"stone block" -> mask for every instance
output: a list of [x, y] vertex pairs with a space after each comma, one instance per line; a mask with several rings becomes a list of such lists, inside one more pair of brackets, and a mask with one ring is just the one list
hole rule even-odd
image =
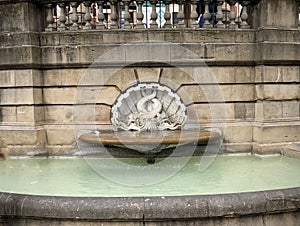
[[110, 105], [113, 104], [116, 99], [120, 93], [115, 87], [83, 87], [71, 88], [44, 88], [44, 103], [49, 104], [74, 104], [101, 103]]
[[289, 143], [274, 143], [262, 144], [254, 142], [253, 144], [253, 148], [252, 150], [254, 154], [264, 155], [273, 154], [281, 154], [281, 151], [282, 147], [287, 145]]
[[264, 112], [263, 112], [264, 110], [263, 105], [263, 101], [257, 101], [254, 106], [255, 106], [255, 121], [263, 121], [264, 117]]
[[271, 2], [266, 0], [262, 0], [259, 4], [255, 5], [253, 15], [255, 19], [254, 22], [254, 26], [255, 28], [259, 27], [266, 28], [286, 28], [284, 29], [292, 28], [296, 28], [298, 27], [298, 23], [297, 18], [295, 15], [297, 14], [297, 5], [296, 1], [292, 2], [289, 1], [275, 0]]
[[77, 88], [44, 88], [43, 90], [44, 104], [72, 104], [76, 103], [76, 98], [75, 100]]
[[45, 147], [50, 157], [51, 156], [64, 156], [69, 155], [72, 151], [77, 149], [78, 148], [75, 142], [73, 145], [46, 145]]
[[276, 143], [291, 142], [299, 140], [300, 134], [300, 127], [299, 123], [295, 122], [296, 123], [282, 124], [284, 123], [279, 124], [278, 122], [275, 126], [275, 124], [267, 124], [259, 126], [254, 126], [253, 138], [254, 142], [256, 142], [262, 144]]
[[257, 46], [260, 50], [257, 55], [258, 59], [263, 62], [265, 63], [272, 62], [284, 62], [282, 61], [291, 62], [296, 62], [299, 58], [300, 51], [299, 44], [299, 43], [270, 43], [265, 42], [263, 43], [259, 43]]
[[263, 104], [263, 111], [264, 119], [282, 118], [283, 114], [282, 109], [282, 102], [274, 101], [265, 101]]
[[41, 59], [40, 54], [40, 48], [37, 46], [31, 46], [29, 45], [27, 46], [23, 44], [23, 46], [11, 47], [5, 47], [0, 48], [0, 58], [1, 64], [0, 66], [5, 69], [10, 68], [14, 68], [17, 66], [26, 68], [30, 68], [32, 65], [36, 65], [39, 64]]
[[78, 85], [78, 84], [83, 76], [85, 72], [85, 69], [54, 69], [50, 70], [44, 70], [43, 73], [44, 86], [71, 86]]
[[160, 83], [167, 86], [173, 90], [174, 91], [175, 91], [183, 84], [193, 84], [196, 82], [193, 77], [192, 72], [191, 70], [187, 70], [182, 68], [176, 67], [165, 67], [167, 68], [162, 68], [162, 71], [160, 79]]
[[253, 146], [252, 142], [248, 142], [244, 143], [243, 142], [239, 143], [231, 143], [223, 142], [222, 145], [222, 147], [225, 153], [234, 153], [232, 154], [239, 153], [251, 153], [252, 151], [252, 146]]
[[[110, 124], [110, 115], [111, 107], [110, 107], [106, 105], [76, 105], [78, 106], [73, 106], [73, 123], [85, 124], [89, 123], [90, 124]], [[52, 113], [52, 119], [55, 120], [63, 120], [59, 118], [59, 115]]]
[[249, 84], [242, 85], [240, 84], [238, 85], [203, 85], [181, 86], [178, 92], [180, 96], [182, 92], [190, 94], [189, 95], [190, 100], [186, 99], [184, 99], [185, 103], [190, 103], [190, 101], [199, 103], [200, 102], [214, 102], [237, 101], [253, 101], [254, 99], [254, 86]]
[[299, 101], [295, 100], [296, 101], [286, 101], [282, 102], [282, 114], [283, 118], [287, 118], [300, 117], [300, 105]]
[[139, 82], [158, 82], [160, 78], [161, 69], [159, 68], [137, 68], [135, 69]]
[[7, 89], [0, 89], [1, 98], [0, 103], [2, 105], [14, 105], [23, 104], [38, 104], [42, 103], [42, 94], [41, 89], [37, 88], [11, 88]]
[[68, 128], [48, 128], [47, 131], [47, 144], [50, 145], [74, 145], [76, 141], [75, 140], [75, 135], [73, 130]]
[[272, 85], [266, 84], [264, 85], [263, 86], [263, 98], [266, 100], [294, 100], [299, 98], [299, 94], [300, 86], [297, 84], [288, 84]]
[[256, 69], [256, 77], [255, 81], [264, 83], [265, 82], [272, 82], [276, 83], [287, 82], [299, 82], [299, 77], [300, 79], [299, 72], [299, 67], [297, 66], [257, 66]]
[[110, 75], [104, 82], [103, 84], [106, 85], [112, 85], [116, 86], [122, 91], [123, 91], [129, 87], [136, 84], [137, 83], [137, 79], [135, 74], [137, 73], [138, 78], [140, 82], [144, 82], [142, 78], [143, 78], [144, 75], [145, 77], [152, 76], [156, 77], [158, 73], [157, 71], [158, 69], [143, 70], [142, 68], [136, 70], [136, 71], [132, 68], [122, 68], [118, 70], [117, 70]]
[[224, 43], [220, 44], [214, 44], [215, 46], [215, 59], [213, 60], [225, 62], [231, 61], [240, 62], [247, 61], [251, 61], [253, 60], [255, 56], [254, 51], [255, 53], [255, 49], [254, 46], [250, 43], [237, 44], [229, 43], [227, 44]]
[[0, 7], [0, 21], [3, 21], [0, 25], [0, 32], [11, 32], [30, 31], [34, 30], [39, 31], [40, 29], [39, 25], [41, 25], [37, 22], [41, 21], [41, 16], [44, 11], [37, 7], [37, 5], [32, 3], [26, 2], [19, 2], [15, 4], [9, 2], [7, 2], [11, 4], [1, 4]]
[[234, 83], [235, 81], [235, 68], [233, 67], [224, 67], [212, 66], [208, 69], [211, 70], [213, 76], [215, 76], [217, 82], [221, 84], [222, 83]]
[[28, 86], [41, 86], [42, 84], [41, 71], [37, 70], [25, 69], [21, 69], [23, 70], [14, 70], [15, 82], [15, 86], [23, 86], [21, 87]]
[[183, 64], [193, 64], [196, 62], [201, 64], [202, 63], [203, 65], [203, 59], [205, 56], [205, 45], [202, 43], [194, 44], [196, 43], [186, 43], [181, 45], [183, 47], [180, 47], [172, 46], [171, 51], [171, 65], [177, 67]]
[[167, 64], [171, 63], [171, 46], [170, 44], [157, 42], [158, 43], [151, 43], [146, 45], [143, 43], [132, 44], [124, 46], [125, 50], [125, 54], [126, 64], [127, 65], [135, 63], [156, 62], [163, 63], [167, 63]]
[[254, 112], [254, 104], [250, 103], [234, 103], [234, 118], [237, 119], [244, 120], [249, 119], [253, 119], [255, 117]]
[[250, 123], [241, 123], [239, 124], [233, 125], [227, 124], [225, 129], [224, 134], [225, 143], [239, 143], [252, 142], [253, 138], [253, 129]]
[[187, 107], [189, 118], [190, 118], [199, 122], [211, 121], [215, 122], [216, 121], [229, 120], [233, 120], [234, 118], [234, 104], [232, 103], [213, 103], [209, 104], [203, 103], [201, 104], [195, 104], [191, 107]]
[[64, 124], [62, 123], [68, 124], [72, 122], [73, 118], [73, 107], [71, 106], [65, 105], [67, 106], [55, 105], [49, 105], [44, 107], [45, 115], [45, 122], [47, 123], [51, 123]]
[[234, 67], [234, 73], [235, 83], [253, 83], [255, 80], [255, 69], [253, 67], [237, 66], [239, 67]]
[[2, 124], [5, 123], [13, 123], [17, 121], [16, 108], [15, 106], [4, 106], [0, 108], [0, 121]]
[[282, 154], [285, 156], [292, 157], [292, 158], [296, 158], [300, 159], [300, 143], [297, 143], [295, 142], [293, 143], [283, 147], [281, 150], [282, 150]]
[[43, 147], [45, 143], [46, 139], [45, 138], [45, 130], [41, 128], [36, 129], [26, 128], [8, 128], [6, 129], [1, 129], [0, 132], [0, 136], [2, 140], [7, 146], [12, 145], [30, 145], [38, 147]]
[[18, 106], [16, 109], [16, 122], [21, 123], [38, 123], [43, 121], [44, 120], [43, 107], [33, 106]]
[[256, 41], [258, 42], [262, 42], [266, 41], [271, 42], [286, 42], [288, 39], [288, 42], [298, 42], [299, 39], [298, 30], [294, 29], [286, 30], [288, 29], [263, 29], [256, 31]]

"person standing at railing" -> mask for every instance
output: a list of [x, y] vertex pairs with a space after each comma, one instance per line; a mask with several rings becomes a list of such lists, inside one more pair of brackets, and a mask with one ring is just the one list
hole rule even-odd
[[[199, 0], [201, 1], [198, 1], [196, 10], [198, 14], [198, 23], [200, 28], [202, 28], [205, 21], [204, 16], [205, 9], [205, 5], [203, 1], [204, 0]], [[209, 22], [209, 23], [214, 24], [216, 20], [217, 4], [215, 3], [209, 3], [209, 11], [211, 16]]]

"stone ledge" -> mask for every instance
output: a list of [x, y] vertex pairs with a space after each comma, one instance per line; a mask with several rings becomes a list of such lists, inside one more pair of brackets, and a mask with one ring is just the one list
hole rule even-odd
[[246, 217], [250, 215], [258, 215], [263, 216], [276, 213], [278, 215], [290, 212], [300, 212], [300, 187], [278, 190], [230, 194], [208, 195], [182, 196], [134, 197], [104, 198], [106, 197], [56, 197], [25, 195], [6, 193], [0, 193], [0, 217], [12, 217], [16, 219], [28, 217], [32, 219], [43, 219], [49, 221], [57, 219], [67, 220], [74, 219], [78, 220], [103, 221], [114, 221], [121, 220], [125, 222], [132, 221], [139, 221], [190, 220], [211, 218], [211, 220], [215, 220], [228, 217], [234, 218]]
[[300, 143], [295, 142], [295, 143], [290, 144], [282, 148], [282, 154], [285, 156], [296, 158], [299, 158], [300, 160]]

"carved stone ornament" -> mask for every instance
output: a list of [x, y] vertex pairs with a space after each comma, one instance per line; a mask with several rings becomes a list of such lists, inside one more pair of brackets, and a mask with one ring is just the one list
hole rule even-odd
[[134, 130], [138, 131], [151, 130], [174, 130], [184, 125], [187, 120], [186, 109], [179, 96], [169, 88], [156, 83], [141, 83], [137, 85], [129, 88], [124, 93], [120, 94], [112, 108], [111, 113], [111, 122], [116, 128], [124, 130]]

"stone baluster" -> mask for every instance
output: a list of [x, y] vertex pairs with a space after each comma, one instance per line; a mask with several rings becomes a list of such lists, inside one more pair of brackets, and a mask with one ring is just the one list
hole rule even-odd
[[85, 12], [84, 19], [85, 25], [83, 27], [84, 30], [91, 30], [92, 28], [91, 20], [92, 20], [91, 14], [90, 11], [91, 5], [91, 1], [84, 1], [83, 3], [85, 7]]
[[237, 27], [237, 24], [235, 23], [236, 15], [234, 9], [234, 5], [235, 7], [236, 0], [231, 0], [229, 1], [230, 5], [230, 12], [229, 17], [230, 21], [229, 28], [234, 29], [238, 28]]
[[55, 27], [53, 23], [54, 23], [53, 12], [53, 8], [54, 10], [55, 5], [51, 4], [46, 4], [47, 12], [46, 23], [47, 21], [47, 26], [45, 30], [48, 31], [54, 31], [55, 29]]
[[64, 3], [60, 3], [58, 4], [60, 8], [59, 23], [59, 25], [57, 29], [60, 31], [62, 31], [66, 30], [66, 4]]
[[209, 22], [211, 17], [211, 15], [209, 11], [209, 4], [213, 1], [209, 0], [204, 0], [205, 7], [204, 16], [203, 14], [204, 18], [204, 21], [203, 28], [212, 28], [213, 25]]
[[247, 8], [250, 3], [250, 1], [242, 1], [241, 4], [243, 6], [242, 11], [241, 19], [242, 21], [240, 25], [240, 28], [245, 29], [249, 29], [250, 27], [250, 26], [247, 21], [248, 19], [248, 12], [247, 14], [248, 9]]
[[98, 1], [96, 2], [98, 7], [98, 23], [96, 25], [96, 29], [99, 29], [100, 30], [105, 28], [104, 21], [105, 17], [103, 11], [103, 6], [104, 0], [100, 1]]
[[117, 12], [116, 7], [118, 0], [112, 0], [110, 1], [111, 7], [111, 21], [110, 28], [113, 29], [117, 29], [118, 27], [118, 12], [117, 14], [116, 10]]
[[172, 28], [172, 25], [170, 19], [171, 19], [170, 6], [171, 0], [165, 0], [163, 1], [165, 5], [165, 12], [164, 17], [166, 21], [164, 25], [164, 28]]
[[158, 17], [156, 10], [156, 6], [157, 2], [156, 0], [150, 0], [151, 5], [152, 3], [152, 7], [151, 16], [150, 14], [151, 21], [150, 28], [152, 29], [156, 29], [158, 26], [157, 21], [156, 21]]
[[131, 28], [130, 21], [131, 16], [130, 15], [129, 10], [129, 6], [130, 0], [123, 0], [125, 6], [124, 19], [124, 29], [129, 29]]
[[179, 0], [177, 1], [179, 6], [179, 10], [177, 15], [178, 21], [177, 27], [180, 28], [181, 28], [185, 27], [184, 18], [183, 5], [184, 1], [183, 0]]
[[76, 2], [71, 2], [72, 12], [71, 18], [72, 24], [70, 27], [70, 30], [77, 30], [79, 29], [78, 22], [78, 16], [77, 11], [78, 3]]
[[191, 16], [190, 14], [191, 22], [191, 28], [199, 28], [198, 21], [198, 16], [196, 8], [197, 8], [197, 4], [198, 0], [191, 0]]
[[216, 16], [217, 22], [216, 27], [219, 28], [225, 28], [225, 24], [223, 22], [224, 15], [222, 10], [222, 6], [224, 2], [224, 0], [217, 0], [217, 12]]
[[138, 6], [137, 19], [137, 21], [136, 28], [140, 29], [144, 28], [143, 19], [144, 19], [144, 15], [142, 11], [142, 6], [144, 1], [142, 0], [138, 0], [137, 2]]

